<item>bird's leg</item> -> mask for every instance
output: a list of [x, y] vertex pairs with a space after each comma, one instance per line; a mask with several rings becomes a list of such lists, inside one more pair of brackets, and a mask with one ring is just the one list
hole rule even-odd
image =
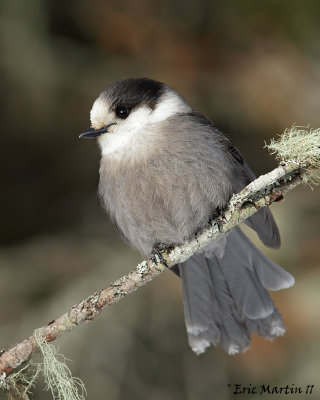
[[212, 225], [212, 223], [216, 223], [218, 227], [219, 231], [221, 231], [221, 227], [223, 219], [225, 218], [225, 213], [223, 208], [217, 207], [213, 212], [209, 221], [209, 224]]
[[164, 245], [159, 243], [156, 243], [153, 247], [151, 257], [152, 261], [157, 264], [157, 263], [161, 262], [166, 268], [170, 269], [162, 255], [162, 251], [168, 248]]

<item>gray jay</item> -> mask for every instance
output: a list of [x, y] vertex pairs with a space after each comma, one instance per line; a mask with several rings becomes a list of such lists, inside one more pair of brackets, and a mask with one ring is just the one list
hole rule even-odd
[[[98, 138], [101, 155], [99, 193], [104, 207], [110, 215], [123, 239], [148, 257], [161, 246], [169, 246], [180, 243], [193, 236], [213, 218], [224, 209], [233, 193], [237, 193], [256, 177], [231, 142], [203, 115], [193, 110], [178, 93], [164, 84], [150, 79], [143, 78], [118, 81], [103, 91], [95, 101], [90, 114], [91, 128], [81, 134], [81, 138]], [[230, 354], [241, 352], [249, 348], [251, 332], [270, 339], [284, 334], [285, 330], [281, 316], [266, 290], [279, 290], [292, 286], [295, 278], [260, 252], [237, 226], [226, 235], [183, 263], [174, 267], [174, 272], [181, 277], [184, 303], [185, 319], [189, 344], [197, 354], [203, 353], [208, 346], [220, 344]], [[254, 230], [265, 245], [274, 248], [280, 248], [280, 238], [277, 226], [269, 209], [265, 207], [244, 222]]]

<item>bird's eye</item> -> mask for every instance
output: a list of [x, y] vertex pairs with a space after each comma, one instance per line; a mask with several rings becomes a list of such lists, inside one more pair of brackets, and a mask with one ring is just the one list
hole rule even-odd
[[130, 111], [127, 107], [123, 106], [119, 106], [117, 107], [115, 112], [117, 117], [123, 119], [127, 118], [130, 112]]

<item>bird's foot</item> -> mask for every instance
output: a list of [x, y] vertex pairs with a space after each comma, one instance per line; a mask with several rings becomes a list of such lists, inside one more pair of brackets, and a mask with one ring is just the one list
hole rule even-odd
[[156, 264], [162, 263], [165, 267], [169, 269], [170, 268], [167, 264], [162, 254], [162, 252], [165, 248], [165, 246], [161, 245], [155, 245], [153, 248], [151, 257], [152, 261]]

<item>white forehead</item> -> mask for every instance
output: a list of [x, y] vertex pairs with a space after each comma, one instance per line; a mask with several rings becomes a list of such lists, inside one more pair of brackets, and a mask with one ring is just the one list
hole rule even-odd
[[105, 125], [106, 120], [110, 111], [109, 110], [109, 106], [105, 98], [104, 98], [100, 95], [95, 101], [90, 112], [90, 117], [91, 125], [93, 128], [98, 129]]

